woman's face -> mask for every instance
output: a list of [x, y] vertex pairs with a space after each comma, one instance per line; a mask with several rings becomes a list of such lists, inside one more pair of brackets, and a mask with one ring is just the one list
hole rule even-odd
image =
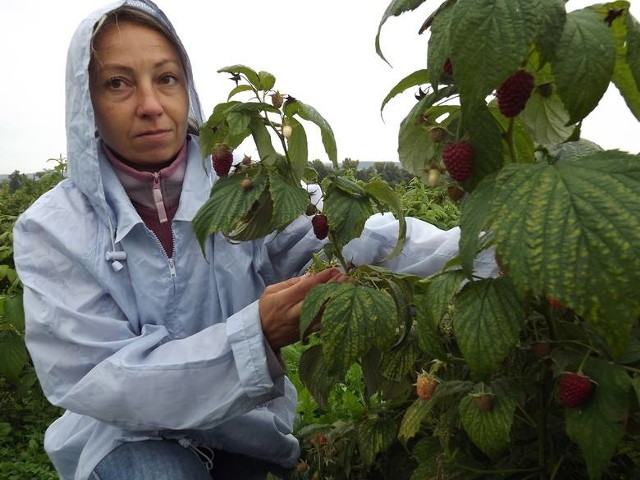
[[175, 157], [186, 137], [188, 118], [188, 98], [186, 78], [179, 55], [171, 43], [159, 32], [146, 26], [125, 21], [107, 27], [95, 38], [93, 55], [90, 67], [90, 92], [95, 113], [97, 129], [104, 142], [122, 158], [141, 169], [152, 169], [167, 163]]

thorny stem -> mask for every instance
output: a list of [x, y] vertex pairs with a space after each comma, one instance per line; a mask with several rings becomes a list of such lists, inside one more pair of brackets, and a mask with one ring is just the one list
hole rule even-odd
[[509, 119], [509, 123], [507, 131], [505, 133], [505, 140], [507, 143], [512, 161], [517, 164], [517, 159], [513, 137], [514, 125], [515, 122], [513, 117]]
[[505, 469], [501, 470], [499, 469], [493, 470], [489, 470], [479, 469], [464, 465], [458, 464], [456, 462], [455, 466], [461, 469], [472, 472], [485, 475], [488, 474], [507, 475], [516, 474], [535, 473], [539, 473], [539, 468], [517, 469]]

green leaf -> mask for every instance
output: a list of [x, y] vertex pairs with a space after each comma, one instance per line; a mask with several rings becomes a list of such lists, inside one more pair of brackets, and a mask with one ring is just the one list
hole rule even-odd
[[502, 130], [498, 122], [487, 106], [480, 103], [475, 109], [463, 105], [463, 123], [470, 140], [474, 152], [472, 176], [464, 184], [466, 190], [472, 191], [483, 178], [499, 170], [504, 165], [504, 144]]
[[467, 394], [460, 402], [459, 407], [460, 419], [463, 427], [473, 443], [488, 456], [496, 455], [509, 446], [510, 442], [510, 432], [516, 406], [516, 402], [508, 396], [493, 396], [491, 411], [482, 411], [477, 407], [475, 397]]
[[309, 195], [305, 189], [299, 185], [291, 185], [274, 170], [269, 173], [269, 189], [271, 197], [273, 201], [273, 216], [270, 227], [271, 230], [281, 229], [298, 217], [304, 213], [305, 209], [309, 203]]
[[337, 158], [337, 151], [335, 139], [333, 132], [328, 122], [312, 107], [296, 99], [296, 100], [285, 102], [284, 111], [286, 116], [298, 115], [303, 119], [312, 122], [320, 129], [323, 146], [327, 155], [334, 165], [334, 169], [338, 169]]
[[556, 144], [561, 143], [569, 139], [574, 131], [574, 125], [570, 124], [570, 116], [558, 94], [554, 92], [548, 97], [541, 95], [539, 89], [535, 89], [528, 101], [524, 109], [520, 114], [520, 118], [535, 143], [542, 144]]
[[621, 422], [629, 407], [628, 395], [632, 386], [630, 377], [622, 367], [610, 363], [603, 360], [588, 358], [584, 366], [584, 372], [592, 378], [597, 384], [586, 405], [572, 409], [566, 409], [566, 430], [568, 437], [579, 446], [586, 463], [590, 478], [600, 478], [604, 472], [624, 435], [624, 429]]
[[437, 102], [457, 93], [457, 86], [448, 86], [422, 98], [411, 110], [401, 123], [399, 131], [398, 146], [399, 159], [403, 168], [426, 181], [425, 168], [440, 159], [436, 157], [437, 148], [428, 132], [428, 129], [422, 115]]
[[382, 53], [380, 46], [380, 34], [383, 25], [390, 16], [398, 16], [403, 13], [415, 9], [422, 4], [426, 0], [393, 0], [391, 2], [385, 11], [379, 24], [375, 40], [375, 46], [376, 52], [385, 62], [389, 63]]
[[431, 25], [431, 31], [428, 42], [427, 68], [432, 86], [436, 91], [443, 76], [445, 61], [450, 58], [451, 52], [451, 36], [451, 25], [453, 21], [454, 2], [447, 1], [440, 6], [434, 13]]
[[405, 410], [398, 433], [399, 440], [406, 444], [410, 440], [419, 432], [423, 421], [431, 418], [431, 408], [432, 402], [418, 398]]
[[392, 445], [395, 440], [398, 429], [396, 421], [392, 418], [371, 418], [363, 422], [358, 429], [358, 441], [359, 451], [364, 465], [369, 466], [373, 464], [378, 454], [387, 450]]
[[623, 353], [638, 307], [637, 287], [640, 283], [640, 164], [638, 157], [616, 151], [601, 151], [553, 164], [508, 165], [499, 173], [492, 210], [496, 243], [511, 278], [520, 290], [552, 296], [588, 320], [606, 340], [615, 353]]
[[243, 74], [252, 85], [258, 90], [264, 90], [258, 74], [254, 70], [247, 66], [239, 64], [230, 66], [219, 69], [218, 72], [219, 73], [225, 72], [233, 74]]
[[271, 166], [275, 165], [278, 158], [278, 154], [273, 146], [271, 137], [267, 128], [264, 123], [260, 119], [253, 117], [250, 123], [250, 130], [261, 161], [267, 166]]
[[404, 214], [404, 209], [400, 198], [394, 189], [389, 186], [385, 181], [373, 179], [364, 186], [365, 192], [376, 201], [386, 205], [398, 220], [399, 226], [398, 240], [393, 250], [383, 261], [390, 259], [398, 255], [402, 250], [406, 237], [406, 222]]
[[287, 150], [290, 161], [291, 170], [295, 178], [299, 180], [303, 177], [308, 164], [308, 145], [306, 133], [302, 125], [294, 117], [288, 117], [286, 121], [287, 124], [292, 127], [292, 134], [287, 140]]
[[540, 0], [537, 2], [533, 2], [536, 8], [536, 14], [539, 16], [541, 24], [535, 40], [541, 54], [541, 65], [553, 58], [554, 52], [557, 45], [560, 40], [566, 19], [565, 0]]
[[247, 91], [253, 91], [250, 85], [244, 84], [240, 85], [239, 85], [231, 90], [228, 96], [228, 100], [229, 100], [234, 96], [237, 94]]
[[321, 409], [325, 411], [329, 409], [328, 397], [332, 388], [340, 379], [334, 376], [328, 374], [327, 365], [323, 354], [321, 345], [313, 345], [305, 350], [300, 356], [299, 365], [299, 372], [300, 378], [304, 385], [309, 390]]
[[429, 82], [428, 72], [425, 68], [414, 72], [410, 74], [401, 80], [392, 88], [383, 101], [380, 108], [381, 114], [388, 102], [394, 97], [412, 87], [425, 84]]
[[3, 377], [11, 381], [17, 380], [22, 370], [28, 361], [28, 355], [25, 347], [23, 338], [15, 332], [9, 331], [0, 331], [0, 378]]
[[227, 122], [229, 129], [229, 134], [236, 136], [242, 136], [246, 137], [249, 133], [248, 127], [251, 121], [251, 116], [243, 112], [230, 112], [227, 116]]
[[397, 315], [395, 303], [388, 293], [368, 287], [349, 283], [327, 284], [314, 287], [306, 296], [302, 307], [300, 329], [303, 333], [323, 307], [322, 328], [320, 333], [323, 344], [323, 352], [330, 372], [341, 377], [349, 368], [353, 362], [360, 358], [373, 346], [383, 349], [388, 348], [394, 339], [397, 323]]
[[20, 295], [5, 297], [3, 302], [4, 318], [15, 328], [17, 332], [24, 333], [25, 323], [25, 316], [23, 304], [23, 297], [21, 293]]
[[535, 14], [535, 3], [530, 0], [458, 0], [453, 7], [450, 26], [451, 58], [456, 83], [460, 86], [461, 103], [474, 107], [485, 102], [485, 97], [489, 94], [520, 67], [526, 58], [531, 44], [537, 33], [539, 18]]
[[474, 377], [486, 379], [500, 367], [504, 359], [516, 344], [526, 315], [525, 308], [509, 279], [505, 277], [471, 282], [465, 286], [455, 300], [455, 312], [453, 316], [453, 325], [456, 339]]
[[382, 364], [383, 373], [386, 378], [397, 381], [403, 380], [409, 374], [413, 371], [415, 364], [421, 353], [416, 339], [410, 336], [410, 339], [399, 346], [384, 353]]
[[16, 271], [8, 265], [0, 264], [0, 280], [5, 279], [10, 283], [11, 283], [15, 282], [18, 277]]
[[[249, 213], [252, 207], [267, 187], [266, 177], [261, 175], [256, 177], [253, 181], [253, 188], [245, 191], [240, 184], [244, 177], [240, 175], [231, 175], [227, 177], [218, 179], [213, 185], [210, 196], [197, 212], [193, 219], [193, 227], [197, 238], [202, 247], [207, 237], [217, 232], [228, 232]], [[271, 220], [270, 216], [267, 221]]]
[[556, 54], [552, 61], [552, 67], [556, 79], [558, 93], [569, 113], [569, 123], [575, 123], [586, 117], [596, 106], [606, 91], [613, 73], [616, 55], [616, 50], [612, 35], [607, 25], [596, 13], [585, 9], [568, 13], [562, 36], [556, 48]]
[[487, 229], [490, 218], [491, 209], [487, 207], [491, 205], [495, 187], [495, 175], [491, 175], [486, 177], [479, 183], [471, 194], [466, 196], [461, 206], [461, 210], [460, 223], [461, 233], [459, 245], [459, 254], [463, 270], [470, 276], [472, 274], [474, 266], [474, 261], [480, 248], [480, 234]]
[[258, 72], [258, 77], [263, 90], [266, 91], [271, 90], [275, 84], [275, 76], [268, 72], [264, 71]]
[[331, 232], [334, 232], [336, 241], [339, 247], [343, 247], [351, 240], [360, 236], [363, 230], [365, 222], [374, 212], [373, 206], [368, 196], [360, 197], [352, 195], [339, 188], [332, 188], [327, 191], [324, 200], [323, 210], [327, 217]]
[[636, 119], [640, 120], [640, 63], [629, 54], [629, 49], [635, 49], [637, 55], [640, 55], [640, 27], [638, 23], [628, 12], [629, 3], [620, 1], [607, 4], [607, 8], [624, 9], [623, 17], [613, 21], [611, 27], [616, 47], [616, 57], [612, 80], [620, 92], [628, 107]]

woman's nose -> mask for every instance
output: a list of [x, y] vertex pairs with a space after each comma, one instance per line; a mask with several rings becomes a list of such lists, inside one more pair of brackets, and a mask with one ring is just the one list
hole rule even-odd
[[143, 117], [154, 117], [162, 114], [163, 108], [160, 99], [159, 92], [151, 86], [140, 86], [138, 89], [137, 115]]

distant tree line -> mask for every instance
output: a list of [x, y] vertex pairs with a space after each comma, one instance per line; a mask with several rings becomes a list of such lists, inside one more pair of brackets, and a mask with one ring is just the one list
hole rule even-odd
[[[414, 175], [402, 168], [398, 162], [376, 162], [371, 166], [364, 168], [360, 168], [360, 162], [349, 158], [345, 158], [340, 167], [343, 170], [351, 170], [354, 177], [359, 180], [368, 181], [376, 177], [385, 181], [392, 187], [402, 184], [408, 184], [414, 177]], [[318, 182], [334, 171], [333, 166], [318, 159], [311, 161], [311, 166], [315, 169], [318, 175]]]

